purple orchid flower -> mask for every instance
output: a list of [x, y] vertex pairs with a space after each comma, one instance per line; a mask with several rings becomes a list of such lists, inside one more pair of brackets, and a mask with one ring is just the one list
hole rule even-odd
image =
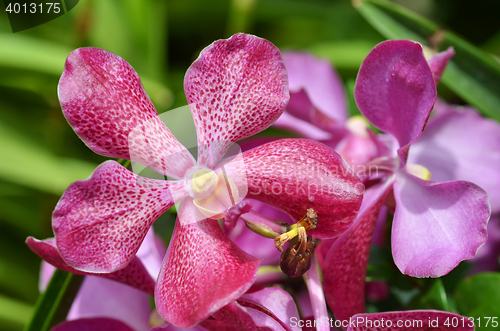
[[438, 181], [465, 180], [475, 183], [484, 189], [488, 193], [493, 215], [500, 212], [500, 176], [498, 172], [500, 168], [500, 124], [494, 120], [482, 118], [476, 109], [469, 107], [464, 107], [448, 105], [438, 99], [434, 108], [437, 115], [431, 118], [420, 138], [412, 146], [412, 150], [408, 158], [408, 162], [424, 165], [430, 172], [433, 179]]
[[282, 116], [275, 122], [274, 126], [293, 131], [304, 137], [320, 141], [337, 151], [356, 173], [357, 168], [377, 156], [377, 146], [373, 136], [368, 133], [368, 123], [359, 116], [348, 118], [347, 101], [346, 94], [342, 80], [328, 61], [317, 58], [310, 54], [305, 53], [288, 51], [283, 54], [284, 61], [289, 75], [290, 102]]
[[451, 49], [429, 60], [431, 67], [423, 57], [421, 45], [409, 41], [399, 40], [384, 42], [375, 47], [362, 64], [356, 83], [355, 98], [361, 112], [372, 124], [391, 135], [380, 135], [379, 153], [380, 157], [371, 161], [369, 165], [377, 165], [383, 172], [381, 182], [367, 190], [359, 216], [351, 228], [332, 245], [324, 260], [325, 290], [328, 303], [338, 319], [348, 319], [355, 314], [364, 312], [364, 292], [366, 269], [371, 241], [379, 211], [392, 189], [396, 205], [392, 231], [392, 251], [395, 263], [402, 273], [417, 277], [438, 277], [446, 274], [463, 260], [472, 258], [487, 239], [486, 228], [491, 213], [487, 194], [478, 186], [466, 181], [432, 182], [413, 176], [420, 170], [420, 177], [428, 173], [424, 167], [410, 164], [407, 160], [410, 146], [418, 139], [424, 128], [436, 99], [436, 80], [441, 74], [446, 62], [454, 54]]
[[[161, 181], [139, 177], [112, 160], [101, 164], [87, 180], [74, 182], [62, 196], [53, 214], [53, 225], [58, 251], [66, 263], [77, 270], [94, 273], [110, 273], [126, 267], [133, 259], [151, 224], [164, 212], [180, 200], [179, 217], [156, 284], [155, 297], [158, 313], [173, 324], [185, 327], [193, 326], [240, 296], [250, 287], [255, 277], [259, 261], [238, 248], [222, 231], [217, 220], [229, 206], [244, 197], [247, 189], [250, 197], [281, 209], [295, 219], [300, 219], [308, 208], [314, 208], [322, 221], [310, 233], [318, 238], [336, 237], [345, 231], [354, 219], [360, 206], [363, 188], [359, 180], [336, 153], [320, 143], [301, 139], [291, 139], [272, 142], [246, 152], [239, 158], [244, 162], [229, 162], [221, 159], [231, 145], [268, 127], [281, 115], [288, 101], [287, 75], [279, 51], [268, 41], [250, 35], [238, 34], [229, 39], [217, 41], [205, 49], [187, 72], [184, 87], [194, 120], [198, 137], [198, 163], [176, 139], [160, 119], [143, 89], [138, 76], [126, 61], [111, 53], [95, 48], [78, 49], [69, 55], [59, 85], [59, 98], [66, 118], [77, 134], [93, 151], [106, 156], [137, 161], [176, 181]], [[215, 213], [206, 216], [206, 204], [217, 207]], [[228, 173], [222, 175], [222, 166]]]
[[498, 267], [498, 260], [500, 245], [498, 218], [500, 211], [500, 177], [497, 172], [500, 167], [500, 124], [494, 120], [482, 118], [477, 110], [471, 107], [450, 105], [438, 99], [434, 108], [435, 116], [430, 119], [420, 138], [412, 146], [412, 150], [407, 162], [420, 164], [426, 167], [430, 172], [434, 180], [447, 181], [460, 179], [469, 181], [479, 185], [488, 193], [492, 211], [498, 217], [492, 217], [488, 224], [488, 240], [471, 262], [476, 263], [473, 272], [486, 271], [496, 271]]
[[[393, 155], [394, 167], [389, 176], [393, 182], [393, 188], [396, 205], [392, 234], [392, 249], [395, 263], [402, 272], [417, 277], [439, 277], [449, 272], [462, 260], [474, 257], [479, 247], [486, 243], [486, 227], [491, 213], [487, 194], [478, 186], [466, 181], [430, 182], [413, 176], [414, 168], [407, 161], [410, 145], [417, 140], [425, 127], [436, 98], [435, 76], [424, 58], [421, 45], [409, 41], [399, 40], [384, 42], [375, 47], [363, 62], [358, 75], [355, 90], [355, 99], [362, 114], [375, 126], [396, 138], [399, 147]], [[387, 164], [385, 159], [382, 163]]]
[[[364, 292], [366, 269], [372, 236], [378, 215], [386, 199], [393, 191], [396, 197], [397, 211], [393, 227], [393, 252], [396, 263], [402, 272], [415, 276], [425, 277], [445, 275], [462, 260], [472, 258], [486, 239], [486, 225], [490, 214], [487, 197], [482, 189], [473, 184], [465, 182], [435, 183], [421, 180], [411, 175], [425, 168], [408, 164], [407, 159], [409, 147], [419, 136], [425, 126], [436, 97], [436, 86], [449, 59], [454, 53], [452, 48], [425, 61], [419, 45], [405, 41], [389, 41], [377, 46], [367, 58], [361, 68], [356, 87], [356, 100], [363, 115], [380, 129], [392, 135], [376, 136], [361, 126], [347, 134], [341, 130], [318, 125], [314, 120], [319, 112], [337, 121], [328, 121], [324, 123], [342, 123], [343, 119], [343, 89], [329, 65], [308, 55], [291, 53], [292, 60], [290, 66], [285, 56], [285, 62], [289, 71], [291, 100], [287, 112], [294, 98], [300, 98], [297, 102], [303, 105], [301, 113], [292, 108], [285, 120], [277, 123], [302, 135], [315, 134], [314, 138], [327, 141], [342, 155], [351, 160], [350, 165], [354, 167], [366, 163], [365, 168], [375, 168], [380, 171], [370, 178], [370, 171], [362, 178], [380, 181], [367, 190], [357, 219], [347, 232], [336, 239], [323, 241], [317, 249], [318, 258], [323, 268], [325, 293], [330, 307], [338, 319], [347, 320], [356, 313], [364, 312]], [[340, 102], [323, 98], [324, 93], [314, 94], [315, 86], [317, 91], [329, 90], [331, 95], [338, 95]], [[342, 138], [334, 139], [334, 133]], [[450, 179], [472, 179], [467, 177]], [[447, 141], [444, 134], [442, 142]]]

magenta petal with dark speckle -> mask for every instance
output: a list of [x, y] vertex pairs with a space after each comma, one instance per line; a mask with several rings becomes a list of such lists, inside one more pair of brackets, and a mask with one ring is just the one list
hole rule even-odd
[[174, 204], [169, 190], [170, 182], [143, 178], [136, 175], [114, 161], [106, 161], [97, 168], [89, 179], [72, 183], [65, 192], [58, 203], [53, 213], [52, 225], [57, 242], [57, 247], [62, 257], [70, 266], [82, 271], [97, 273], [113, 272], [126, 266], [134, 257], [150, 227], [157, 218]]
[[[207, 219], [197, 222], [183, 225], [182, 222], [177, 222], [157, 281], [155, 293], [156, 307], [161, 316], [173, 324], [184, 327], [190, 327], [200, 322], [216, 311], [242, 295], [253, 283], [260, 261], [241, 250], [225, 235], [216, 220]], [[181, 204], [179, 214], [189, 218], [191, 213], [197, 212], [190, 198], [186, 198]]]
[[219, 40], [204, 49], [197, 60], [191, 65], [186, 74], [184, 82], [185, 94], [192, 113], [198, 137], [198, 162], [211, 168], [216, 165], [233, 142], [249, 137], [265, 129], [275, 122], [285, 109], [289, 99], [287, 73], [279, 50], [269, 41], [250, 35], [239, 33], [226, 40]]
[[306, 214], [307, 208], [312, 208], [318, 213], [318, 227], [308, 233], [318, 238], [330, 238], [339, 236], [350, 226], [356, 216], [361, 204], [364, 187], [359, 179], [335, 151], [321, 143], [305, 139], [284, 139], [265, 144], [243, 153], [244, 160], [247, 170], [248, 193], [247, 197], [260, 201], [284, 211], [297, 221]]
[[[194, 160], [190, 154], [172, 134], [159, 117], [154, 106], [144, 90], [139, 77], [132, 67], [123, 58], [104, 50], [90, 47], [76, 49], [67, 58], [64, 71], [59, 82], [58, 95], [65, 117], [82, 140], [96, 153], [114, 158], [133, 159], [163, 174], [176, 178], [182, 178], [186, 170], [194, 164]], [[140, 132], [147, 134], [147, 138], [136, 139]], [[172, 162], [172, 157], [177, 162]]]
[[150, 275], [138, 257], [134, 257], [130, 263], [124, 268], [112, 273], [107, 273], [97, 274], [79, 271], [66, 264], [55, 247], [55, 239], [38, 240], [32, 237], [28, 237], [26, 241], [29, 248], [45, 261], [57, 268], [64, 271], [82, 275], [91, 275], [98, 276], [116, 281], [128, 285], [152, 295], [154, 294], [155, 281]]
[[394, 180], [394, 176], [383, 182], [366, 190], [361, 208], [358, 217], [351, 227], [334, 242], [325, 258], [323, 264], [324, 288], [326, 299], [337, 320], [348, 320], [353, 315], [365, 312], [365, 281], [372, 237], [379, 212], [389, 191], [391, 190]]

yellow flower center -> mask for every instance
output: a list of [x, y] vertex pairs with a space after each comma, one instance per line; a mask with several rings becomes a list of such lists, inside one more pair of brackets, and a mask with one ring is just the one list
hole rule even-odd
[[411, 174], [423, 180], [429, 181], [431, 177], [431, 174], [429, 170], [425, 167], [419, 164], [407, 164], [406, 167], [406, 171]]
[[219, 219], [225, 216], [224, 212], [239, 201], [239, 192], [234, 182], [224, 175], [222, 171], [216, 171], [206, 168], [195, 167], [188, 172], [186, 178], [188, 179], [186, 187], [189, 194], [193, 199], [194, 204], [205, 217], [215, 219]]
[[196, 171], [193, 175], [191, 182], [191, 188], [193, 192], [203, 195], [209, 191], [213, 191], [217, 183], [217, 178], [215, 174], [212, 170], [208, 169], [201, 169], [203, 170]]
[[363, 137], [368, 137], [368, 133], [367, 129], [371, 128], [369, 123], [364, 117], [360, 115], [356, 115], [349, 118], [346, 122], [346, 127], [354, 134]]

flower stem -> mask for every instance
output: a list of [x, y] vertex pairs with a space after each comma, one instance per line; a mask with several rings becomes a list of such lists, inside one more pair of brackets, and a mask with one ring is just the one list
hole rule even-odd
[[36, 304], [34, 313], [30, 322], [23, 331], [49, 331], [57, 324], [65, 320], [67, 315], [74, 300], [83, 281], [85, 276], [77, 275], [69, 273], [56, 269], [44, 293], [39, 298]]
[[284, 222], [277, 221], [266, 217], [252, 210], [247, 213], [240, 216], [241, 219], [245, 222], [247, 227], [254, 232], [258, 234], [267, 238], [274, 238], [288, 231], [288, 224]]

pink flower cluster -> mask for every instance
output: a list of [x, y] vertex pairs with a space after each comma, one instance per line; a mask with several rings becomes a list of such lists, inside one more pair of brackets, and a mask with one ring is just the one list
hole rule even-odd
[[[104, 156], [136, 161], [170, 179], [160, 180], [141, 177], [114, 161], [103, 162], [88, 179], [71, 183], [52, 213], [55, 238], [41, 241], [28, 237], [28, 247], [56, 268], [87, 276], [67, 320], [53, 330], [149, 330], [173, 330], [189, 327], [195, 330], [301, 330], [300, 318], [295, 301], [285, 289], [265, 286], [282, 281], [285, 276], [275, 268], [280, 258], [273, 241], [247, 230], [244, 225], [266, 237], [294, 236], [309, 208], [317, 214], [317, 225], [307, 231], [316, 247], [305, 276], [308, 291], [298, 296], [302, 314], [309, 322], [328, 320], [327, 303], [338, 322], [362, 318], [395, 322], [421, 319], [430, 328], [430, 315], [442, 321], [457, 314], [437, 311], [414, 311], [365, 314], [365, 274], [374, 233], [388, 211], [394, 213], [391, 244], [395, 263], [401, 272], [415, 277], [437, 277], [447, 274], [463, 260], [472, 258], [487, 239], [487, 226], [491, 211], [500, 212], [498, 165], [500, 160], [487, 151], [500, 151], [500, 127], [468, 109], [457, 111], [437, 100], [436, 86], [453, 50], [425, 59], [420, 44], [404, 40], [384, 42], [376, 46], [361, 65], [353, 94], [363, 117], [348, 118], [344, 87], [329, 63], [307, 54], [290, 52], [283, 54], [270, 42], [251, 35], [237, 34], [226, 40], [220, 40], [205, 48], [185, 74], [184, 89], [198, 137], [198, 158], [194, 158], [162, 122], [131, 65], [118, 56], [97, 48], [80, 48], [69, 54], [58, 88], [60, 103], [70, 125], [88, 147]], [[178, 202], [178, 219], [166, 254], [150, 229], [158, 217]], [[235, 156], [228, 152], [234, 144], [273, 125], [301, 134], [298, 139], [255, 139], [242, 142], [243, 152]], [[339, 325], [348, 330], [373, 330], [381, 327]], [[150, 309], [147, 295], [154, 295], [156, 308]], [[330, 330], [330, 325], [316, 324], [316, 330]], [[374, 134], [367, 121], [384, 133]], [[226, 217], [225, 232], [217, 220]], [[439, 113], [429, 119], [434, 106]], [[99, 308], [104, 301], [109, 309]], [[108, 297], [101, 296], [107, 287]]]

